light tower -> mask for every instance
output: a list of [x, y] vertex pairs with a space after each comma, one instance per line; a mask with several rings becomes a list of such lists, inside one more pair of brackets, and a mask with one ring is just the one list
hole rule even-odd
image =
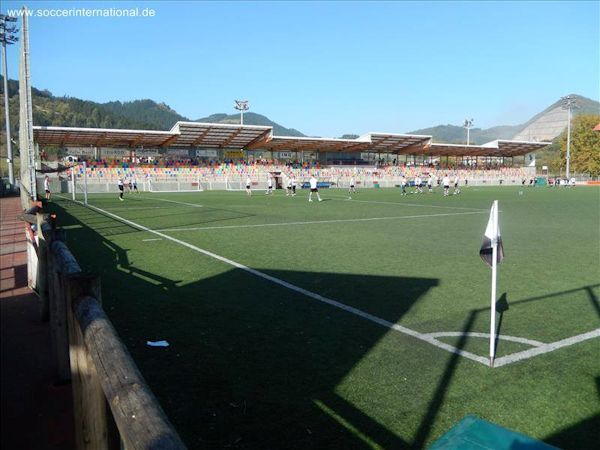
[[473, 125], [474, 120], [472, 117], [469, 121], [469, 119], [465, 119], [464, 124], [463, 122], [463, 127], [466, 128], [467, 132], [467, 140], [466, 142], [467, 146], [469, 145], [470, 141], [470, 129]]
[[10, 45], [18, 42], [18, 37], [14, 35], [18, 30], [14, 24], [17, 20], [16, 17], [0, 14], [0, 42], [2, 46], [2, 70], [4, 77], [4, 101], [5, 113], [6, 131], [7, 153], [8, 173], [11, 186], [15, 184], [13, 158], [11, 141], [10, 126], [9, 101], [8, 90], [8, 80], [7, 61], [6, 44]]
[[246, 100], [235, 100], [235, 104], [234, 109], [239, 110], [241, 115], [240, 120], [241, 125], [243, 125], [243, 117], [244, 111], [245, 111], [249, 110], [249, 106], [248, 103], [250, 103]]
[[569, 179], [570, 177], [570, 149], [571, 121], [572, 109], [578, 108], [577, 102], [574, 96], [569, 95], [561, 98], [562, 102], [562, 109], [566, 109], [568, 112], [567, 137], [566, 167], [566, 178]]

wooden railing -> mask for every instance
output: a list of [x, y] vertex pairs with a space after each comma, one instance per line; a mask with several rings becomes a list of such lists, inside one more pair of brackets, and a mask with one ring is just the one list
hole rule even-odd
[[64, 235], [55, 229], [53, 217], [42, 214], [38, 206], [33, 205], [21, 218], [27, 223], [29, 235], [34, 236], [32, 244], [36, 251], [37, 267], [35, 286], [39, 294], [41, 318], [50, 321], [53, 353], [57, 363], [56, 380], [66, 382], [70, 380], [72, 386], [76, 449], [186, 449], [184, 444], [172, 426], [101, 306], [100, 280], [98, 276], [84, 272], [64, 241]]

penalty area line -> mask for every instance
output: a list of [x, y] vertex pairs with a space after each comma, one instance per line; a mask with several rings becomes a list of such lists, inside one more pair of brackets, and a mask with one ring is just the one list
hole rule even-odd
[[494, 367], [499, 367], [547, 353], [551, 352], [555, 350], [573, 345], [587, 340], [600, 337], [600, 328], [598, 328], [589, 332], [574, 336], [558, 341], [549, 343], [530, 349], [498, 358], [494, 362]]
[[447, 206], [436, 205], [418, 204], [398, 202], [377, 201], [369, 200], [358, 200], [346, 197], [336, 196], [327, 196], [327, 198], [331, 198], [335, 200], [342, 200], [352, 202], [368, 203], [377, 204], [386, 204], [400, 206], [422, 207], [429, 208], [451, 209], [458, 210], [467, 210], [485, 212], [483, 211], [489, 212], [489, 210], [482, 209], [478, 208]]
[[282, 222], [278, 223], [255, 224], [200, 227], [170, 228], [153, 230], [160, 232], [198, 231], [203, 230], [233, 229], [240, 228], [252, 228], [297, 225], [328, 224], [334, 223], [361, 222], [389, 220], [414, 219], [421, 218], [438, 217], [464, 215], [480, 214], [485, 211], [473, 211], [471, 212], [443, 213], [437, 214], [429, 214], [405, 216], [396, 216], [382, 217], [347, 219], [337, 219], [313, 221]]
[[[224, 263], [245, 271], [254, 275], [318, 301], [342, 310], [382, 326], [423, 341], [454, 354], [458, 354], [464, 357], [487, 366], [489, 362], [488, 359], [439, 341], [432, 337], [427, 335], [391, 322], [340, 302], [302, 288], [285, 281], [239, 263], [191, 244], [123, 218], [100, 208], [88, 204], [87, 207], [131, 226], [140, 230], [151, 233], [195, 251], [218, 260]], [[85, 207], [81, 201], [75, 201]]]

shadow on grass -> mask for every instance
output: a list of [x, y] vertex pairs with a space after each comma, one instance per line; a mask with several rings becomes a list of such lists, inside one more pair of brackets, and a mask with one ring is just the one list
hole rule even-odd
[[544, 441], [551, 445], [564, 449], [597, 449], [600, 441], [600, 414], [596, 414], [576, 424], [544, 438]]
[[[236, 268], [232, 268], [189, 284], [151, 273], [130, 262], [127, 250], [109, 239], [115, 228], [119, 234], [134, 233], [137, 229], [87, 210], [77, 211], [78, 220], [68, 212], [72, 206], [63, 209], [54, 204], [61, 226], [80, 224], [84, 227], [69, 230], [68, 243], [84, 268], [102, 273], [104, 307], [168, 415], [190, 448], [357, 448], [374, 445], [390, 448], [407, 448], [412, 446], [336, 393], [335, 388], [390, 330], [281, 287]], [[351, 298], [350, 305], [396, 323], [424, 293], [438, 284], [436, 279], [369, 276], [270, 270], [269, 275], [300, 285], [309, 280], [316, 291], [333, 298]], [[146, 347], [145, 340], [160, 340], [167, 336], [171, 347], [160, 349]], [[161, 256], [168, 265], [169, 254]]]
[[[342, 449], [380, 446], [384, 448], [423, 448], [428, 440], [462, 356], [451, 354], [422, 418], [406, 418], [418, 424], [413, 442], [404, 440], [336, 393], [336, 388], [390, 330], [340, 311], [237, 269], [229, 269], [189, 284], [145, 271], [129, 261], [128, 251], [105, 237], [139, 231], [134, 228], [88, 210], [76, 211], [80, 221], [70, 214], [68, 204], [65, 209], [57, 206], [60, 225], [84, 225], [69, 231], [69, 245], [85, 267], [102, 273], [104, 306], [169, 417], [190, 448], [323, 448]], [[276, 270], [268, 270], [269, 275], [303, 287], [310, 280], [310, 289], [395, 323], [430, 289], [439, 283], [436, 279], [355, 275]], [[455, 346], [464, 348], [477, 316], [479, 310], [470, 313], [463, 326], [463, 335]], [[161, 340], [167, 337], [171, 345], [167, 348], [148, 348], [145, 340]], [[171, 254], [160, 255], [168, 265]]]

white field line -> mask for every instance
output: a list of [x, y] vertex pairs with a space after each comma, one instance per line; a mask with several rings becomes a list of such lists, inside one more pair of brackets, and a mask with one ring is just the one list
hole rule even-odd
[[140, 210], [159, 209], [172, 209], [172, 207], [164, 206], [157, 206], [151, 207], [153, 206], [143, 207], [128, 207], [122, 206], [124, 207], [112, 207], [109, 209], [113, 211], [118, 210], [124, 210], [128, 211], [135, 210]]
[[[489, 339], [490, 335], [489, 333], [469, 332], [434, 332], [432, 333], [427, 333], [427, 335], [435, 338], [442, 337], [459, 337], [466, 336], [471, 337], [484, 338]], [[547, 344], [542, 342], [525, 338], [511, 336], [505, 335], [498, 335], [498, 339], [501, 340], [509, 341], [526, 344], [535, 347], [543, 346]]]
[[351, 202], [369, 203], [376, 204], [386, 204], [400, 206], [422, 207], [429, 208], [436, 208], [461, 210], [484, 211], [490, 211], [485, 209], [464, 207], [446, 206], [434, 205], [420, 204], [416, 204], [400, 202], [373, 201], [369, 200], [360, 200], [352, 199], [347, 197], [335, 196], [326, 196], [326, 198], [332, 198], [336, 200], [341, 199]]
[[141, 240], [144, 242], [155, 241], [159, 241], [163, 239], [161, 238], [154, 238], [150, 239], [145, 239]]
[[306, 221], [288, 222], [274, 223], [258, 224], [236, 225], [201, 227], [174, 228], [160, 229], [154, 230], [161, 232], [196, 231], [203, 230], [229, 229], [244, 228], [272, 227], [275, 226], [300, 225], [323, 224], [353, 222], [362, 222], [388, 220], [411, 219], [435, 217], [451, 216], [477, 214], [485, 213], [482, 211], [474, 211], [472, 212], [444, 213], [438, 214], [432, 214], [405, 216], [397, 216], [383, 217], [348, 219], [337, 219], [314, 221]]
[[600, 337], [600, 328], [599, 328], [592, 331], [547, 344], [531, 349], [515, 353], [495, 359], [494, 367], [499, 367], [546, 353], [565, 347], [569, 346], [591, 339]]
[[[187, 206], [201, 208], [205, 206], [203, 205], [195, 204], [193, 203], [181, 202], [167, 199], [157, 198], [152, 197], [151, 200], [157, 200], [165, 202], [173, 203], [182, 205]], [[145, 199], [149, 199], [151, 198], [147, 198]], [[144, 198], [146, 197], [141, 197]]]
[[[311, 298], [330, 305], [385, 327], [413, 337], [426, 342], [451, 353], [456, 354], [488, 366], [489, 362], [488, 357], [482, 357], [439, 341], [429, 334], [416, 331], [391, 322], [342, 303], [322, 296], [294, 285], [285, 281], [269, 275], [188, 243], [151, 229], [91, 205], [86, 206], [140, 230], [154, 234], [166, 239], [240, 269]], [[494, 367], [499, 367], [575, 344], [590, 339], [600, 337], [600, 328], [589, 332], [520, 352], [495, 359]], [[75, 200], [79, 204], [85, 206], [82, 202]]]
[[[358, 309], [309, 291], [285, 281], [211, 252], [144, 226], [123, 218], [114, 214], [91, 205], [86, 205], [91, 209], [106, 215], [140, 230], [151, 233], [208, 256], [281, 286], [311, 298], [330, 305], [385, 327], [413, 337], [431, 344], [452, 353], [457, 354], [487, 366], [489, 362], [488, 358], [481, 357], [472, 353], [441, 342], [430, 336], [388, 321]], [[84, 205], [79, 200], [75, 202]]]

